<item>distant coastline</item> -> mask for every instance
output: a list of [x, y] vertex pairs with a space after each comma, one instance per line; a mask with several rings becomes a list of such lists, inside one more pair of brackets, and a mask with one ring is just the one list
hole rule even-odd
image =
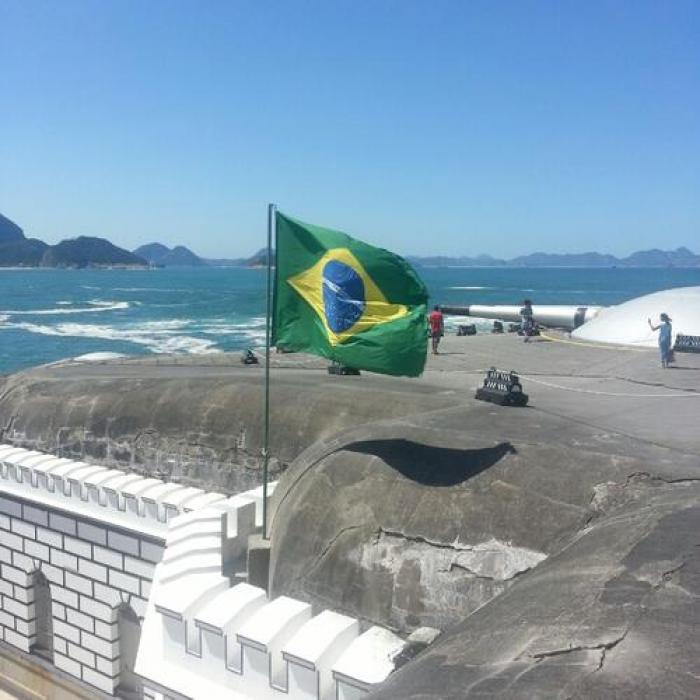
[[687, 248], [682, 247], [675, 250], [668, 251], [656, 249], [635, 252], [628, 256], [621, 258], [612, 255], [595, 252], [560, 254], [538, 252], [510, 259], [499, 259], [484, 255], [475, 257], [425, 256], [407, 256], [408, 261], [419, 267], [490, 268], [546, 268], [553, 269], [572, 268], [576, 269], [611, 268], [700, 268], [700, 257]]
[[[268, 251], [265, 247], [246, 258], [203, 258], [184, 246], [169, 247], [159, 242], [148, 243], [130, 251], [120, 248], [104, 238], [80, 236], [51, 246], [38, 239], [26, 238], [21, 227], [0, 213], [0, 269], [64, 268], [71, 269], [148, 269], [166, 267], [264, 268], [267, 264]], [[700, 269], [700, 256], [687, 248], [681, 247], [674, 250], [651, 249], [635, 252], [622, 258], [593, 251], [581, 253], [552, 253], [538, 252], [509, 259], [496, 258], [488, 255], [468, 256], [405, 256], [409, 263], [421, 268], [469, 268], [480, 269], [501, 268], [510, 269], [519, 268], [564, 269], [663, 268]], [[274, 265], [275, 250], [270, 254]]]

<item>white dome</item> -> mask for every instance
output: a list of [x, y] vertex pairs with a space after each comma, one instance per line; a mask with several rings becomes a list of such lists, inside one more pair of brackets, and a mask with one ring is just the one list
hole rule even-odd
[[575, 339], [604, 343], [652, 347], [658, 346], [658, 333], [650, 330], [647, 319], [651, 318], [653, 324], [658, 326], [660, 313], [665, 312], [672, 318], [673, 336], [674, 341], [677, 334], [700, 336], [700, 286], [665, 290], [636, 298], [622, 304], [601, 310], [597, 316], [571, 333]]

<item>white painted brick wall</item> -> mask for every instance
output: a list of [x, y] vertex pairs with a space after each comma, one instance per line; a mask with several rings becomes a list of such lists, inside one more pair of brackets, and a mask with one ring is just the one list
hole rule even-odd
[[140, 591], [140, 582], [138, 578], [132, 575], [126, 574], [112, 569], [109, 573], [109, 586], [134, 594], [138, 595]]
[[54, 649], [57, 653], [65, 655], [67, 653], [68, 643], [63, 639], [58, 637], [54, 637]]
[[82, 522], [78, 524], [78, 536], [83, 539], [101, 545], [106, 545], [107, 537], [105, 528]]
[[71, 535], [76, 535], [76, 523], [74, 519], [57, 513], [50, 513], [49, 520], [49, 525], [51, 529]]
[[99, 601], [103, 602], [112, 607], [117, 606], [122, 600], [121, 593], [117, 589], [97, 583], [94, 586], [94, 598]]
[[115, 552], [104, 547], [93, 545], [93, 559], [97, 562], [116, 569], [123, 569], [123, 561], [124, 555], [120, 552]]
[[141, 543], [141, 555], [143, 559], [157, 564], [163, 558], [164, 546], [145, 541]]
[[138, 538], [113, 531], [109, 531], [108, 543], [109, 549], [117, 550], [135, 556], [139, 556], [139, 543]]
[[69, 552], [82, 557], [90, 557], [91, 555], [92, 549], [90, 544], [71, 537], [64, 537], [64, 549]]
[[69, 571], [73, 572], [77, 571], [77, 565], [78, 561], [76, 556], [72, 554], [69, 554], [57, 548], [51, 548], [50, 553], [50, 563], [55, 566], [64, 569], [64, 571]]
[[55, 666], [73, 676], [77, 678], [81, 678], [81, 668], [78, 662], [63, 655], [55, 652], [53, 660]]
[[68, 653], [69, 657], [79, 662], [79, 663], [93, 667], [95, 666], [95, 654], [76, 644], [70, 643], [68, 645]]
[[144, 579], [152, 580], [155, 566], [152, 563], [143, 561], [129, 556], [124, 556], [124, 569], [127, 573], [134, 574]]
[[118, 677], [113, 678], [93, 670], [86, 666], [82, 666], [82, 679], [87, 683], [94, 686], [107, 693], [113, 693], [118, 683]]
[[64, 639], [79, 643], [80, 641], [80, 631], [79, 629], [60, 620], [54, 619], [53, 622], [53, 631], [55, 636], [59, 636]]
[[93, 582], [89, 579], [72, 573], [67, 571], [65, 574], [65, 586], [70, 589], [79, 593], [92, 596], [93, 592]]
[[50, 547], [62, 549], [63, 547], [63, 536], [59, 533], [57, 533], [44, 527], [37, 527], [37, 539]]
[[[119, 628], [116, 620], [118, 605], [128, 603], [137, 616], [144, 617], [155, 565], [164, 550], [163, 543], [144, 536], [21, 502], [9, 496], [2, 496], [0, 502], [0, 587], [0, 640], [29, 652], [36, 636], [33, 572], [41, 571], [51, 584], [54, 663], [61, 670], [105, 692], [112, 693], [119, 681]], [[25, 509], [30, 519], [24, 519]]]
[[103, 565], [94, 563], [84, 559], [79, 559], [78, 564], [78, 570], [81, 575], [91, 578], [94, 581], [98, 581], [105, 584], [107, 580], [107, 568]]
[[95, 623], [95, 634], [100, 637], [109, 641], [113, 641], [117, 640], [119, 633], [118, 624], [114, 622], [110, 623], [104, 622], [96, 618]]
[[[120, 629], [118, 621], [120, 605], [128, 605], [142, 620], [146, 615], [156, 566], [163, 558], [169, 519], [193, 510], [185, 506], [196, 503], [225, 511], [227, 500], [222, 494], [206, 494], [198, 490], [74, 462], [0, 445], [0, 639], [28, 653], [37, 640], [35, 585], [39, 571], [50, 583], [54, 665], [77, 679], [107, 693], [113, 693], [120, 679]], [[167, 698], [156, 691], [154, 697]]]
[[87, 648], [98, 654], [102, 657], [111, 660], [115, 659], [119, 657], [119, 646], [118, 641], [108, 641], [89, 633], [82, 632], [81, 636], [82, 644]]
[[80, 596], [80, 610], [92, 618], [96, 618], [104, 623], [108, 623], [112, 620], [113, 614], [110, 606], [86, 596]]
[[13, 518], [11, 526], [12, 532], [16, 533], [16, 534], [26, 538], [35, 539], [36, 533], [36, 529], [33, 524], [29, 524], [17, 518]]
[[50, 550], [48, 546], [32, 540], [27, 540], [24, 544], [24, 552], [30, 557], [39, 559], [43, 561], [49, 561], [49, 556]]
[[85, 631], [92, 633], [94, 630], [94, 622], [93, 618], [78, 611], [71, 609], [67, 609], [66, 614], [66, 619], [68, 623]]

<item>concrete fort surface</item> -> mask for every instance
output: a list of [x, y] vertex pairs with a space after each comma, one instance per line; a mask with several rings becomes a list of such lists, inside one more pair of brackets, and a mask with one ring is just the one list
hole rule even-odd
[[[654, 350], [574, 343], [565, 335], [549, 334], [526, 344], [514, 335], [446, 337], [420, 380], [327, 375], [325, 361], [302, 355], [274, 355], [272, 371], [272, 453], [276, 483], [270, 510], [271, 549], [268, 591], [246, 582], [245, 558], [249, 535], [259, 530], [260, 443], [262, 368], [241, 366], [238, 356], [136, 359], [93, 363], [68, 361], [0, 379], [1, 456], [4, 649], [12, 647], [27, 663], [50, 644], [39, 614], [46, 607], [45, 576], [54, 609], [51, 653], [55, 664], [81, 684], [129, 697], [130, 688], [143, 687], [147, 697], [460, 699], [465, 698], [697, 698], [700, 691], [700, 356], [678, 354], [675, 368], [662, 370]], [[475, 401], [474, 392], [490, 366], [517, 371], [530, 400], [524, 409]], [[118, 535], [138, 542], [129, 552], [116, 548], [120, 564], [99, 561]], [[135, 634], [132, 612], [142, 641], [126, 645], [138, 655], [124, 660], [119, 641]], [[83, 638], [117, 645], [93, 649]], [[64, 590], [78, 600], [58, 601]], [[113, 589], [109, 603], [96, 596]]]

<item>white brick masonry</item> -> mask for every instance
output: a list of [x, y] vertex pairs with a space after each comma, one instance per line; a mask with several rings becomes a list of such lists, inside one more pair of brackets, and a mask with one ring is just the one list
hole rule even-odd
[[384, 629], [373, 627], [361, 635], [359, 621], [327, 610], [313, 617], [310, 605], [284, 596], [269, 601], [264, 590], [242, 583], [232, 586], [222, 572], [228, 553], [240, 551], [240, 539], [256, 528], [254, 513], [257, 493], [249, 492], [210, 507], [171, 519], [163, 559], [156, 567], [153, 590], [149, 600], [135, 669], [144, 679], [144, 697], [160, 700], [172, 694], [202, 700], [359, 700], [386, 678], [394, 668], [393, 658], [404, 648], [404, 641]]
[[34, 598], [39, 573], [44, 575], [50, 584], [54, 658], [55, 666], [105, 692], [113, 693], [119, 681], [120, 658], [118, 617], [121, 605], [128, 605], [141, 619], [145, 613], [155, 565], [162, 557], [168, 520], [191, 510], [190, 504], [225, 502], [225, 496], [155, 480], [23, 449], [0, 445], [0, 640], [30, 653], [38, 640], [37, 611]]
[[[181, 696], [205, 700], [358, 700], [387, 677], [394, 667], [392, 659], [403, 647], [403, 640], [376, 626], [361, 635], [358, 621], [327, 610], [313, 617], [310, 605], [284, 596], [270, 601], [263, 590], [243, 583], [233, 586], [224, 573], [245, 556], [249, 537], [262, 525], [262, 488], [230, 497], [0, 444], [0, 641], [30, 653], [51, 628], [54, 665], [94, 688], [113, 695], [120, 682], [123, 654], [133, 657], [134, 649], [120, 649], [121, 611], [127, 605], [143, 623], [135, 669], [145, 681], [144, 697], [159, 700]], [[40, 585], [43, 576], [49, 582], [50, 606]]]

